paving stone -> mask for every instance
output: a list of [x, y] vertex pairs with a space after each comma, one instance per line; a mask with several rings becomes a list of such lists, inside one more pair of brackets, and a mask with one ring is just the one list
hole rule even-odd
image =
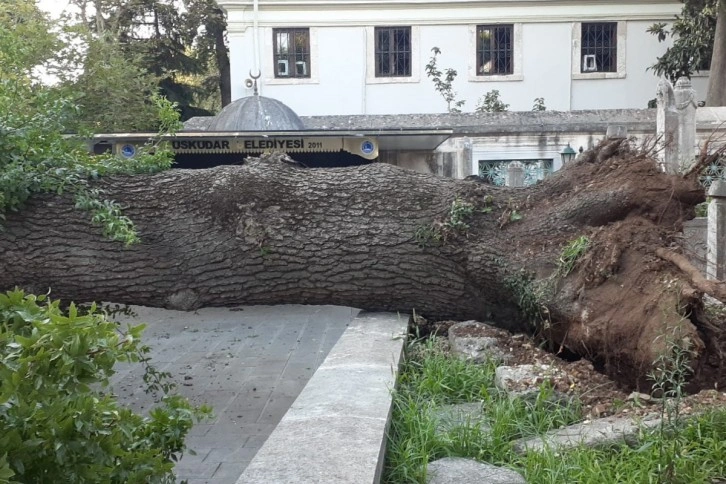
[[[495, 386], [499, 389], [505, 392], [510, 396], [523, 398], [537, 396], [543, 383], [553, 382], [556, 379], [565, 377], [564, 373], [559, 369], [550, 365], [537, 364], [535, 365], [501, 366], [496, 368], [495, 375]], [[565, 400], [561, 394], [555, 392], [555, 398]]]
[[526, 480], [517, 472], [507, 468], [500, 467], [470, 459], [454, 457], [447, 457], [429, 463], [427, 467], [427, 484], [526, 484]]
[[497, 338], [492, 336], [477, 336], [477, 334], [485, 334], [500, 331], [489, 325], [475, 321], [466, 321], [452, 325], [448, 331], [448, 336], [452, 353], [458, 356], [474, 363], [483, 363], [491, 359], [492, 360], [504, 363], [511, 359], [511, 355], [501, 349]]
[[[238, 308], [243, 311], [221, 308], [208, 308], [193, 312], [182, 312], [140, 307], [134, 307], [139, 316], [132, 321], [148, 323], [143, 339], [151, 348], [152, 363], [161, 371], [169, 371], [177, 381], [179, 392], [196, 404], [207, 403], [213, 407], [217, 418], [194, 425], [187, 438], [188, 447], [197, 451], [197, 456], [186, 452], [176, 467], [177, 479], [198, 482], [227, 484], [233, 483], [274, 429], [276, 423], [284, 414], [308, 378], [354, 317], [359, 310], [329, 306], [289, 306], [254, 306]], [[147, 411], [153, 404], [152, 396], [144, 394], [139, 365], [120, 365], [111, 385], [124, 403], [139, 411]], [[283, 384], [290, 378], [295, 378], [295, 385]], [[301, 365], [305, 370], [296, 370]]]
[[532, 451], [540, 452], [547, 448], [558, 450], [564, 450], [580, 446], [595, 447], [614, 443], [623, 442], [633, 445], [637, 442], [637, 437], [641, 429], [651, 429], [657, 427], [660, 423], [660, 419], [656, 416], [650, 416], [641, 420], [635, 420], [629, 417], [607, 417], [585, 422], [554, 430], [540, 436], [528, 439], [521, 439], [515, 442], [514, 447], [515, 452], [522, 454]]
[[472, 403], [465, 403], [441, 406], [434, 409], [432, 417], [436, 420], [436, 434], [439, 436], [444, 436], [454, 429], [461, 427], [473, 427], [478, 426], [482, 433], [488, 433], [491, 429], [484, 415], [481, 401]]

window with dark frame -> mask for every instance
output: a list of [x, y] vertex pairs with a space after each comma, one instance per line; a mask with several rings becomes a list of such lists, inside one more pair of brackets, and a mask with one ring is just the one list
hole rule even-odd
[[617, 72], [617, 22], [599, 22], [597, 23], [582, 23], [581, 28], [581, 73], [598, 72]]
[[273, 30], [274, 73], [276, 78], [310, 78], [311, 65], [310, 60], [310, 37], [308, 28], [282, 28]]
[[708, 55], [705, 56], [701, 58], [699, 63], [696, 66], [696, 71], [700, 72], [703, 71], [708, 71], [710, 70], [711, 60], [711, 54], [709, 51]]
[[476, 57], [476, 72], [478, 76], [499, 75], [507, 75], [513, 73], [513, 24], [507, 25], [477, 25], [477, 32]]
[[411, 77], [412, 48], [411, 39], [411, 27], [376, 27], [374, 36], [375, 40], [375, 77]]

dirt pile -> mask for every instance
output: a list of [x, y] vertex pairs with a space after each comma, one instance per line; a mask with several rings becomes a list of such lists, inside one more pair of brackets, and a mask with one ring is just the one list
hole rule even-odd
[[[511, 223], [501, 228], [509, 243], [510, 258], [519, 262], [503, 279], [517, 273], [532, 274], [517, 286], [511, 299], [533, 321], [535, 338], [549, 346], [584, 358], [626, 388], [647, 393], [652, 383], [648, 378], [654, 362], [676, 351], [688, 351], [692, 370], [691, 391], [726, 385], [726, 374], [723, 370], [725, 311], [705, 311], [703, 301], [704, 293], [725, 301], [726, 289], [722, 283], [706, 281], [681, 253], [682, 223], [695, 216], [695, 206], [705, 200], [704, 188], [697, 183], [697, 170], [683, 176], [667, 175], [660, 170], [651, 150], [635, 147], [628, 140], [608, 140], [535, 187], [519, 189], [509, 201], [529, 223]], [[586, 240], [586, 247], [566, 268], [563, 264], [564, 254], [575, 240]]]

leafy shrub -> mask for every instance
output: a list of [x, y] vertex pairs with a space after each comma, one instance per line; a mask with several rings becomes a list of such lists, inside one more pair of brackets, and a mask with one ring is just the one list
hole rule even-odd
[[478, 100], [475, 112], [479, 113], [494, 112], [504, 112], [508, 110], [509, 104], [504, 103], [501, 99], [500, 91], [495, 89], [488, 92]]
[[542, 97], [538, 97], [534, 99], [533, 104], [532, 111], [535, 112], [546, 111], [546, 107], [544, 98]]
[[185, 399], [171, 393], [171, 385], [162, 381], [164, 376], [147, 365], [147, 375], [151, 377], [150, 387], [165, 394], [147, 416], [141, 416], [122, 406], [107, 388], [117, 362], [134, 362], [148, 365], [148, 347], [141, 345], [140, 338], [144, 325], [130, 326], [124, 329], [108, 319], [93, 305], [86, 311], [71, 304], [65, 312], [57, 301], [46, 301], [44, 296], [27, 295], [18, 289], [0, 295], [0, 482], [57, 482], [61, 475], [64, 482], [107, 482], [112, 483], [173, 482], [173, 465], [185, 449], [184, 439], [195, 420], [210, 415], [207, 407], [194, 407]]
[[457, 94], [453, 89], [453, 82], [456, 78], [458, 74], [456, 70], [452, 68], [445, 68], [443, 72], [438, 68], [437, 61], [437, 57], [442, 51], [437, 47], [433, 47], [431, 50], [433, 54], [425, 68], [427, 76], [431, 78], [435, 86], [435, 90], [441, 95], [447, 104], [447, 111], [450, 113], [461, 113], [461, 109], [466, 101], [456, 99]]

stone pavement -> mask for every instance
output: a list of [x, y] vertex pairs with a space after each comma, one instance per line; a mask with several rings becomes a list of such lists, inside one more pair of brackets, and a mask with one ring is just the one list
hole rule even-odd
[[[170, 372], [178, 384], [179, 391], [195, 404], [207, 403], [214, 408], [215, 420], [195, 425], [187, 439], [188, 447], [196, 451], [197, 455], [185, 454], [176, 467], [178, 480], [186, 480], [191, 484], [234, 484], [358, 311], [349, 307], [288, 305], [283, 306], [248, 306], [237, 308], [209, 308], [191, 312], [182, 312], [140, 307], [131, 308], [139, 315], [132, 321], [149, 323], [142, 341], [152, 347], [152, 364], [160, 371]], [[143, 392], [140, 370], [121, 366], [111, 383], [123, 401], [140, 411], [148, 410], [153, 400]]]
[[380, 482], [388, 426], [392, 409], [392, 390], [395, 386], [410, 318], [407, 314], [377, 312], [361, 312], [346, 330], [275, 429], [238, 480], [236, 484], [372, 484]]

